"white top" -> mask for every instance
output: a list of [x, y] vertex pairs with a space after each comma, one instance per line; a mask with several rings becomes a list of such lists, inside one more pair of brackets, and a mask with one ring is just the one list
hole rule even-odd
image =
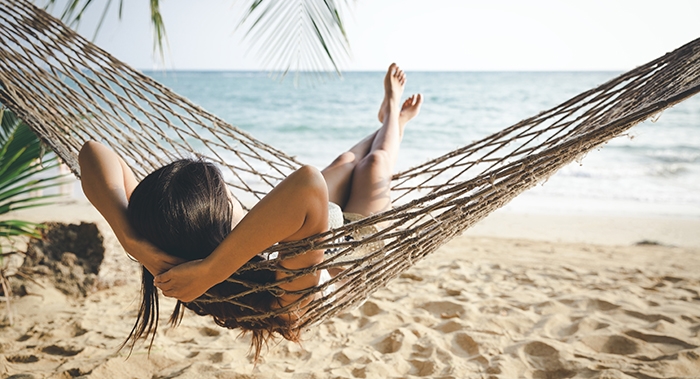
[[328, 206], [329, 218], [329, 229], [339, 228], [344, 225], [344, 220], [343, 213], [339, 205], [335, 204], [336, 203], [329, 202]]

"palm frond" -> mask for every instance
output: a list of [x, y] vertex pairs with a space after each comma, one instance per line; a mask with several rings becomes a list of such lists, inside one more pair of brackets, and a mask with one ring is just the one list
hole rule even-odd
[[15, 211], [49, 205], [53, 204], [53, 201], [49, 201], [41, 202], [43, 200], [52, 199], [63, 196], [59, 194], [52, 194], [48, 195], [28, 197], [8, 203], [0, 205], [0, 213], [6, 213], [10, 211]]
[[[17, 118], [14, 113], [0, 106], [0, 216], [12, 211], [51, 204], [53, 199], [59, 195], [55, 194], [41, 195], [32, 195], [41, 191], [66, 183], [62, 180], [66, 176], [51, 174], [57, 165], [57, 160], [54, 155], [44, 159], [44, 149], [39, 139], [26, 124]], [[38, 230], [39, 224], [23, 221], [13, 220], [2, 220], [0, 224], [0, 237], [4, 240], [18, 236], [27, 236], [38, 237]], [[0, 241], [0, 253], [2, 250], [2, 241]], [[0, 259], [0, 269], [3, 263]]]
[[30, 236], [36, 238], [40, 238], [39, 230], [44, 226], [41, 224], [19, 220], [4, 220], [0, 222], [0, 237]]
[[[95, 40], [102, 26], [107, 14], [111, 4], [112, 4], [112, 0], [107, 0], [107, 2], [104, 8], [100, 17], [100, 19], [95, 29], [94, 35], [93, 36], [93, 40]], [[122, 0], [121, 2], [120, 0], [119, 11], [119, 19], [121, 19]]]
[[[98, 3], [103, 4], [103, 8], [98, 22], [93, 35], [93, 40], [97, 38], [105, 19], [111, 8], [113, 0], [95, 2], [92, 0], [68, 0], [59, 18], [68, 25], [77, 29], [86, 12], [93, 4]], [[151, 21], [154, 28], [154, 50], [158, 51], [162, 60], [164, 54], [164, 49], [163, 40], [167, 41], [162, 15], [160, 11], [159, 0], [150, 0]], [[118, 6], [117, 17], [121, 20], [123, 14], [124, 0], [119, 0]], [[57, 0], [48, 0], [46, 7], [49, 10], [55, 6]]]
[[[35, 168], [32, 168], [20, 173], [15, 177], [10, 180], [5, 177], [0, 177], [0, 194], [15, 183], [24, 181], [35, 175]], [[49, 171], [60, 166], [60, 164], [55, 156], [49, 159], [49, 160], [55, 163], [48, 165], [46, 164], [47, 160], [42, 163], [36, 162], [37, 167], [43, 171]], [[59, 180], [65, 178], [66, 175], [60, 174], [55, 176], [39, 179], [41, 181], [50, 181]], [[66, 184], [62, 182], [58, 184]]]
[[246, 10], [237, 27], [246, 29], [245, 38], [249, 40], [251, 50], [255, 49], [267, 69], [283, 77], [290, 71], [309, 72], [317, 75], [332, 72], [341, 75], [340, 66], [351, 54], [343, 16], [350, 6], [351, 0], [246, 0], [245, 5]]
[[0, 214], [4, 213], [3, 210], [7, 208], [6, 212], [17, 209], [11, 206], [17, 204], [38, 201], [50, 197], [54, 197], [53, 195], [24, 197], [18, 200], [13, 200], [16, 198], [23, 195], [41, 191], [47, 189], [52, 188], [56, 186], [56, 180], [63, 178], [63, 175], [59, 175], [51, 178], [30, 181], [19, 185], [11, 189], [0, 194]]
[[164, 60], [164, 52], [163, 41], [165, 40], [167, 46], [167, 38], [165, 30], [165, 26], [163, 20], [162, 15], [160, 11], [159, 0], [150, 0], [151, 22], [154, 29], [154, 50], [158, 50], [161, 60]]
[[[72, 27], [77, 28], [80, 24], [80, 22], [85, 14], [85, 12], [94, 3], [93, 0], [69, 0], [64, 7], [60, 17], [63, 22]], [[93, 36], [93, 39], [97, 38], [103, 23], [109, 12], [109, 9], [112, 4], [112, 0], [108, 0], [105, 2], [99, 2], [104, 4], [100, 19], [95, 28], [95, 32]], [[56, 0], [49, 0], [46, 4], [47, 11], [56, 6]], [[121, 20], [122, 12], [121, 12], [124, 0], [119, 0], [119, 17]]]
[[[251, 41], [250, 50], [256, 50], [265, 68], [283, 77], [290, 71], [301, 72], [309, 72], [316, 75], [333, 72], [341, 76], [340, 66], [351, 54], [344, 21], [344, 15], [350, 7], [353, 0], [242, 0], [245, 11], [238, 24], [238, 28], [247, 29], [245, 37]], [[68, 0], [61, 14], [61, 19], [69, 25], [77, 28], [87, 9], [97, 2], [104, 5], [92, 39], [96, 38], [114, 0], [99, 2], [92, 0]], [[150, 17], [153, 28], [154, 49], [163, 61], [167, 38], [164, 22], [160, 9], [160, 0], [150, 0]], [[118, 16], [121, 20], [124, 0], [118, 0]], [[53, 7], [58, 0], [48, 0], [47, 8]]]

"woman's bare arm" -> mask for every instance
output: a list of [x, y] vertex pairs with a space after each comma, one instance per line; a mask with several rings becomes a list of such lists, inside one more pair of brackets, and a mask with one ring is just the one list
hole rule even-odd
[[129, 167], [116, 153], [107, 147], [95, 141], [89, 141], [82, 146], [79, 156], [79, 162], [81, 169], [81, 182], [84, 193], [88, 199], [103, 216], [109, 224], [124, 249], [148, 269], [154, 276], [183, 261], [161, 251], [154, 246], [137, 236], [129, 224], [126, 214], [129, 200], [131, 194], [138, 183]]
[[[320, 172], [314, 168], [305, 166], [293, 173], [279, 184], [253, 208], [236, 226], [221, 244], [205, 259], [182, 264], [155, 278], [154, 284], [162, 290], [163, 294], [187, 302], [194, 300], [213, 286], [225, 280], [252, 258], [275, 243], [302, 239], [327, 230], [328, 226], [328, 194], [326, 184]], [[296, 269], [310, 267], [323, 261], [323, 251], [315, 250], [283, 261], [285, 268]], [[298, 279], [300, 286], [304, 281], [306, 288], [316, 284], [318, 280], [309, 275]]]

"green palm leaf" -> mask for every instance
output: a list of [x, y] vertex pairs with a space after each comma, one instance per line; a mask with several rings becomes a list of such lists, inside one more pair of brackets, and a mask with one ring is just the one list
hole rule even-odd
[[42, 236], [37, 232], [42, 228], [41, 224], [34, 223], [26, 221], [16, 220], [4, 220], [0, 222], [0, 238], [9, 238], [19, 236], [28, 236], [36, 238], [40, 238]]
[[[238, 24], [238, 28], [246, 28], [245, 38], [251, 41], [251, 50], [256, 50], [266, 69], [277, 73], [283, 78], [289, 71], [308, 72], [319, 77], [325, 73], [334, 72], [341, 75], [340, 66], [342, 62], [350, 57], [350, 47], [345, 28], [344, 15], [353, 1], [349, 0], [243, 0], [242, 3], [245, 10]], [[154, 48], [163, 60], [164, 52], [163, 40], [167, 41], [164, 22], [160, 9], [160, 0], [149, 0], [151, 22], [154, 28]], [[71, 26], [78, 26], [88, 8], [97, 2], [90, 0], [68, 0], [61, 14], [61, 19]], [[95, 32], [96, 37], [114, 0], [100, 2], [104, 7]], [[118, 14], [121, 19], [124, 0], [118, 0]], [[47, 8], [53, 7], [57, 0], [48, 0]]]
[[[58, 164], [56, 158], [52, 156], [43, 160], [44, 149], [39, 139], [24, 122], [20, 121], [13, 113], [0, 107], [0, 216], [12, 211], [51, 204], [53, 199], [59, 195], [55, 194], [39, 195], [31, 194], [63, 184], [64, 175], [51, 174], [56, 168]], [[0, 220], [0, 238], [10, 238], [18, 236], [26, 236], [39, 237], [38, 231], [41, 224], [17, 220]], [[0, 252], [3, 247], [0, 242]]]
[[[72, 27], [78, 27], [87, 9], [94, 4], [93, 0], [69, 0], [65, 5], [60, 17], [66, 24]], [[161, 60], [164, 56], [163, 40], [167, 40], [165, 28], [160, 10], [159, 0], [149, 0], [150, 4], [151, 22], [154, 28], [154, 50], [158, 50]], [[112, 5], [113, 0], [99, 1], [104, 6], [93, 36], [93, 40], [96, 38]], [[121, 19], [124, 5], [124, 0], [119, 0], [118, 5], [118, 18]], [[57, 0], [49, 0], [45, 8], [49, 9], [56, 5]]]
[[[17, 177], [13, 178], [13, 180], [7, 180], [7, 177], [0, 177], [0, 191], [6, 191], [6, 188], [11, 186], [14, 183], [20, 182], [34, 176], [34, 169], [28, 169], [19, 173]], [[58, 161], [56, 157], [51, 157], [53, 158], [43, 160], [41, 163], [37, 162], [36, 164], [47, 169], [45, 170], [50, 170], [59, 166]], [[59, 175], [54, 177], [39, 179], [45, 181], [52, 180], [56, 180], [63, 177], [63, 175]], [[47, 162], [53, 163], [47, 166]]]
[[246, 37], [251, 41], [251, 48], [257, 49], [268, 69], [279, 73], [283, 76], [291, 70], [299, 72], [304, 71], [319, 75], [325, 72], [335, 71], [340, 76], [340, 63], [350, 56], [350, 48], [342, 15], [349, 6], [350, 0], [247, 0], [246, 5], [247, 10], [238, 26], [247, 28]]

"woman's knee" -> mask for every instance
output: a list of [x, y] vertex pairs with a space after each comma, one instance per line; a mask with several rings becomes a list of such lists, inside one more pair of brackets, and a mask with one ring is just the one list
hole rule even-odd
[[391, 175], [391, 166], [389, 154], [383, 150], [373, 150], [361, 160], [356, 168], [356, 172], [364, 172], [382, 176]]
[[336, 159], [332, 162], [331, 166], [336, 166], [350, 164], [358, 164], [357, 160], [358, 158], [356, 154], [352, 152], [348, 151], [343, 153], [336, 157]]

